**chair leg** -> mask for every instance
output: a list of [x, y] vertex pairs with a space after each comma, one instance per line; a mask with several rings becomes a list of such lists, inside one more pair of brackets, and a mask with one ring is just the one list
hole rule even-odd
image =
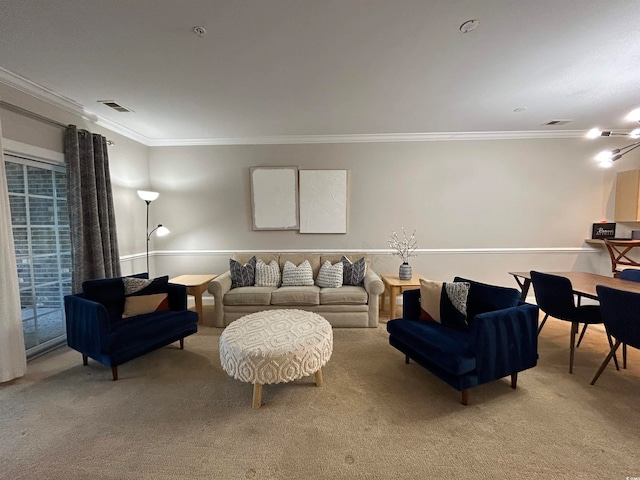
[[118, 379], [118, 367], [116, 366], [111, 366], [112, 374], [113, 381], [117, 381]]
[[516, 389], [517, 385], [518, 372], [511, 374], [511, 387], [512, 389]]
[[405, 363], [408, 364], [410, 363], [410, 359], [408, 355], [405, 355]]
[[179, 341], [179, 345], [181, 350], [185, 349], [184, 348], [184, 338], [181, 338]]
[[575, 348], [575, 339], [579, 326], [578, 322], [572, 322], [571, 326], [570, 345], [570, 358], [569, 373], [572, 374], [574, 358]]
[[577, 349], [580, 345], [586, 331], [588, 325], [589, 324], [585, 323], [582, 330], [577, 343], [576, 346]]
[[83, 365], [86, 366], [88, 365], [88, 356], [83, 354], [82, 357], [83, 361]]
[[611, 350], [605, 359], [597, 372], [591, 382], [591, 385], [594, 385], [598, 379], [601, 374], [604, 370], [611, 359], [615, 354], [616, 350], [617, 350], [621, 343], [621, 341], [617, 339], [615, 345], [612, 346]]
[[627, 367], [627, 344], [625, 343], [622, 344], [623, 348], [623, 369], [626, 369]]
[[[607, 327], [605, 323], [604, 326], [609, 344], [610, 348], [613, 348], [613, 343], [611, 335], [610, 335]], [[618, 371], [620, 370], [618, 361], [617, 356], [614, 351], [613, 358], [615, 366]]]
[[549, 314], [545, 314], [545, 316], [542, 321], [540, 325], [539, 326], [538, 331], [538, 335], [539, 335], [542, 328], [547, 320], [549, 316]]
[[467, 406], [468, 404], [469, 393], [469, 389], [465, 389], [461, 391], [461, 404]]

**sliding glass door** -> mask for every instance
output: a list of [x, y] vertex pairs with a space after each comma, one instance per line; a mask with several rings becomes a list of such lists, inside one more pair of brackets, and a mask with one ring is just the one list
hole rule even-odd
[[66, 194], [66, 170], [63, 166], [9, 155], [5, 155], [5, 161], [11, 210], [11, 217], [18, 271], [23, 328], [28, 357], [34, 356], [65, 341], [66, 337], [63, 297], [71, 292], [71, 253]]

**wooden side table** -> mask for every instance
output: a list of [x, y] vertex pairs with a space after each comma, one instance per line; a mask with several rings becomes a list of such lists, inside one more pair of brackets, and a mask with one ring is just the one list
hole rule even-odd
[[214, 274], [202, 274], [198, 275], [180, 275], [169, 280], [170, 283], [185, 285], [187, 288], [187, 294], [194, 296], [196, 309], [199, 319], [198, 323], [201, 324], [203, 320], [202, 294], [206, 291], [210, 282], [219, 275]]
[[[420, 279], [425, 279], [425, 277], [419, 274], [414, 274], [410, 280], [400, 280], [398, 275], [382, 274], [381, 278], [385, 286], [385, 290], [389, 293], [389, 301], [390, 305], [389, 310], [389, 318], [390, 320], [395, 318], [397, 300], [397, 296], [406, 290], [415, 289], [420, 288]], [[384, 310], [385, 306], [385, 296], [383, 293], [381, 303], [382, 301], [381, 310]]]

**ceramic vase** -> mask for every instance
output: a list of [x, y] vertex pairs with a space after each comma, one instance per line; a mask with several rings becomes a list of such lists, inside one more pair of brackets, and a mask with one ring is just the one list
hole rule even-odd
[[400, 265], [399, 270], [399, 279], [402, 280], [410, 280], [412, 277], [412, 271], [411, 266], [407, 263], [405, 262]]

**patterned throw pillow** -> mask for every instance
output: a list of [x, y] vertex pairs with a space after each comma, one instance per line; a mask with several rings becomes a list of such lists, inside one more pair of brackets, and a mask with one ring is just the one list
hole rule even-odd
[[262, 286], [279, 287], [281, 282], [281, 272], [278, 263], [273, 260], [267, 265], [262, 259], [258, 259], [256, 264], [255, 279], [255, 286]]
[[366, 269], [365, 258], [363, 257], [353, 263], [349, 259], [342, 255], [341, 261], [343, 265], [343, 285], [363, 286]]
[[254, 255], [245, 265], [241, 265], [238, 261], [230, 258], [230, 273], [232, 280], [232, 288], [235, 288], [247, 286], [253, 286], [255, 282], [256, 257]]
[[312, 268], [308, 260], [304, 260], [301, 264], [296, 267], [292, 262], [286, 261], [283, 269], [282, 278], [282, 286], [313, 286], [314, 284]]
[[421, 319], [426, 320], [435, 321], [449, 327], [459, 329], [464, 329], [468, 327], [467, 318], [467, 301], [469, 292], [470, 284], [466, 282], [447, 282], [433, 281], [420, 279], [420, 291]]
[[163, 276], [151, 280], [147, 279], [128, 277], [123, 277], [125, 296], [125, 303], [122, 318], [127, 318], [138, 315], [161, 311], [169, 310], [168, 293], [168, 276]]
[[343, 263], [339, 262], [333, 265], [328, 260], [323, 263], [320, 270], [315, 284], [322, 288], [338, 288], [343, 286]]

